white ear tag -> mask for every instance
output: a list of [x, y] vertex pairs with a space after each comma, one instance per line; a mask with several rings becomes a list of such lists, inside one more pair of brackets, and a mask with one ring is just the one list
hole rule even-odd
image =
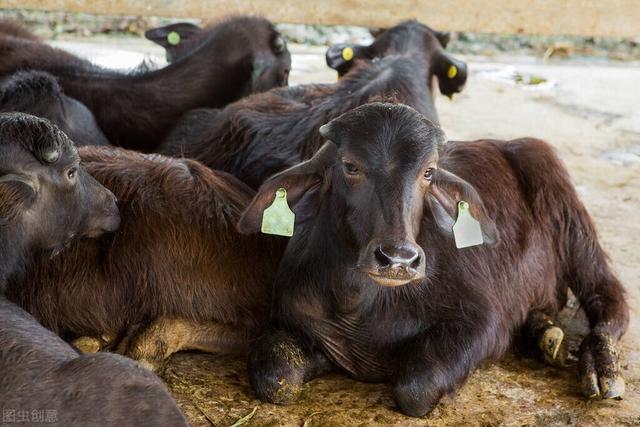
[[457, 219], [453, 227], [453, 231], [456, 247], [459, 249], [483, 244], [483, 238], [480, 223], [471, 215], [468, 202], [463, 201], [458, 202], [458, 214]]
[[290, 209], [287, 203], [287, 194], [284, 188], [277, 189], [273, 204], [264, 210], [263, 215], [261, 229], [262, 233], [291, 237], [293, 233], [295, 221], [295, 215]]

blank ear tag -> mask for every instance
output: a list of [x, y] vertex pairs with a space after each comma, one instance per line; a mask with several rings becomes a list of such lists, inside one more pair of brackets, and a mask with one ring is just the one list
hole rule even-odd
[[291, 210], [287, 204], [286, 191], [284, 188], [279, 188], [277, 191], [272, 205], [265, 209], [263, 213], [262, 224], [261, 229], [262, 233], [291, 237], [293, 234], [295, 219], [295, 215]]
[[483, 238], [480, 223], [471, 215], [468, 202], [463, 201], [458, 202], [458, 214], [457, 219], [453, 227], [453, 231], [456, 247], [460, 249], [472, 246], [483, 244]]

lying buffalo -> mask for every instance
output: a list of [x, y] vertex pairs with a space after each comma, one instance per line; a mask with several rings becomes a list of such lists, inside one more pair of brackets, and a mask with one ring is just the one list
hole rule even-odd
[[83, 237], [95, 237], [118, 228], [120, 219], [113, 194], [100, 185], [81, 168], [76, 150], [64, 134], [45, 120], [21, 113], [0, 114], [0, 325], [0, 402], [3, 412], [3, 423], [33, 425], [43, 424], [120, 426], [159, 425], [186, 426], [187, 422], [166, 389], [159, 380], [126, 358], [110, 354], [84, 356], [39, 324], [34, 318], [4, 297], [5, 285], [27, 273], [36, 259], [45, 260], [54, 256], [74, 240]]
[[[438, 119], [433, 97], [432, 79], [436, 76], [442, 88], [443, 80], [451, 80], [446, 70], [453, 66], [461, 72], [467, 66], [446, 53], [431, 30], [417, 23], [402, 23], [396, 29], [397, 35], [389, 38], [403, 40], [412, 48], [405, 55], [395, 50], [388, 50], [389, 55], [373, 62], [363, 61], [337, 83], [322, 85], [313, 84], [275, 89], [240, 100], [221, 110], [196, 110], [188, 114], [177, 124], [158, 151], [164, 154], [197, 159], [209, 167], [231, 173], [255, 189], [269, 176], [312, 156], [324, 141], [317, 130], [321, 125], [344, 112], [370, 101], [390, 97], [415, 108], [434, 122]], [[460, 89], [465, 81], [457, 78], [455, 87]], [[388, 34], [396, 34], [392, 29]]]
[[[259, 232], [265, 208], [272, 204], [279, 189], [284, 189], [295, 216], [295, 230], [276, 273], [271, 318], [267, 331], [254, 343], [249, 362], [250, 381], [261, 400], [283, 404], [296, 399], [304, 382], [336, 367], [358, 380], [391, 382], [397, 405], [403, 413], [418, 417], [432, 410], [443, 395], [455, 391], [481, 362], [500, 359], [520, 328], [536, 332], [536, 342], [546, 343], [545, 334], [557, 331], [551, 319], [566, 302], [568, 288], [577, 296], [592, 326], [580, 348], [579, 369], [583, 389], [588, 396], [619, 397], [624, 391], [615, 344], [628, 326], [628, 310], [621, 284], [610, 269], [590, 217], [575, 192], [565, 168], [549, 145], [539, 140], [447, 142], [442, 131], [414, 110], [404, 105], [375, 103], [359, 107], [320, 127], [320, 134], [329, 141], [310, 159], [272, 177], [263, 184], [238, 225], [243, 233]], [[561, 340], [550, 347], [541, 346], [544, 352], [555, 357]]]
[[25, 69], [35, 69], [51, 73], [56, 77], [67, 95], [85, 104], [94, 114], [99, 125], [112, 144], [148, 152], [158, 145], [181, 115], [192, 109], [205, 107], [218, 108], [247, 95], [287, 84], [291, 58], [286, 46], [280, 46], [281, 36], [270, 21], [260, 18], [239, 16], [222, 21], [210, 29], [190, 54], [162, 69], [129, 73], [99, 68], [73, 55], [40, 42], [0, 33], [0, 77]]
[[283, 242], [266, 236], [243, 236], [234, 228], [255, 192], [230, 175], [212, 170], [192, 160], [144, 154], [114, 147], [84, 147], [79, 150], [83, 166], [92, 176], [116, 195], [122, 220], [117, 234], [75, 242], [54, 259], [37, 261], [25, 276], [10, 281], [6, 295], [57, 334], [82, 346], [83, 350], [105, 348], [130, 356], [152, 369], [160, 368], [164, 360], [176, 351], [194, 349], [222, 354], [246, 354], [248, 347], [268, 317], [272, 280], [283, 250]]

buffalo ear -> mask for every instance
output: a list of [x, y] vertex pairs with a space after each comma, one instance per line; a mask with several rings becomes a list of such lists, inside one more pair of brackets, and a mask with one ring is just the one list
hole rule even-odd
[[35, 202], [38, 191], [38, 185], [30, 178], [23, 175], [10, 173], [0, 177], [0, 223], [10, 220], [23, 209], [28, 209]]
[[263, 183], [251, 202], [242, 215], [237, 226], [238, 230], [243, 234], [255, 233], [261, 230], [263, 211], [273, 203], [277, 190], [283, 187], [287, 192], [287, 201], [290, 208], [295, 214], [295, 223], [299, 224], [313, 217], [317, 212], [320, 196], [324, 189], [324, 183], [329, 181], [326, 178], [331, 161], [335, 158], [336, 146], [331, 142], [326, 142], [312, 158], [286, 170], [276, 174]]
[[326, 63], [328, 67], [333, 69], [339, 73], [337, 74], [341, 77], [349, 71], [355, 64], [358, 59], [367, 58], [368, 56], [368, 46], [348, 44], [344, 43], [339, 43], [329, 47], [326, 52], [325, 57]]
[[171, 61], [177, 59], [175, 54], [177, 53], [178, 46], [199, 33], [203, 30], [197, 25], [185, 22], [180, 22], [147, 30], [145, 33], [145, 37], [149, 40], [163, 47], [167, 52], [167, 59]]
[[380, 36], [386, 31], [387, 31], [387, 28], [378, 27], [374, 27], [369, 29], [369, 33], [372, 34], [370, 35], [377, 39]]
[[438, 50], [433, 59], [433, 73], [438, 79], [439, 91], [444, 95], [451, 98], [454, 94], [462, 91], [465, 85], [467, 78], [467, 66], [465, 62], [459, 60], [448, 54], [443, 50]]
[[445, 49], [450, 41], [451, 35], [449, 32], [446, 32], [434, 31], [436, 37], [444, 49]]
[[465, 201], [469, 204], [471, 214], [480, 224], [485, 243], [492, 244], [496, 243], [498, 239], [498, 232], [495, 223], [489, 216], [479, 194], [471, 184], [454, 174], [442, 169], [438, 169], [435, 174], [434, 178], [427, 197], [427, 202], [438, 226], [447, 234], [452, 234], [454, 225], [458, 214], [458, 202]]

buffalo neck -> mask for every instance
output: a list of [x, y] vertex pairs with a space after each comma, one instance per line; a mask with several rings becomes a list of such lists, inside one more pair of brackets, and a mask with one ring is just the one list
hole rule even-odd
[[15, 228], [8, 225], [2, 225], [0, 229], [0, 247], [2, 251], [0, 258], [0, 294], [4, 294], [6, 288], [9, 281], [13, 279], [14, 277], [23, 273], [27, 263], [27, 249], [22, 242], [23, 238], [21, 237], [22, 233]]
[[148, 72], [125, 74], [96, 67], [90, 67], [74, 62], [70, 65], [30, 63], [31, 68], [38, 68], [51, 72], [57, 76], [66, 94], [81, 101], [93, 112], [99, 125], [112, 143], [128, 148], [150, 151], [160, 142], [179, 117], [187, 111], [196, 108], [216, 108], [238, 99], [248, 91], [252, 70], [252, 58], [250, 54], [236, 55], [233, 62], [221, 60], [219, 55], [205, 53], [225, 51], [221, 40], [211, 40], [190, 55], [161, 69]]

